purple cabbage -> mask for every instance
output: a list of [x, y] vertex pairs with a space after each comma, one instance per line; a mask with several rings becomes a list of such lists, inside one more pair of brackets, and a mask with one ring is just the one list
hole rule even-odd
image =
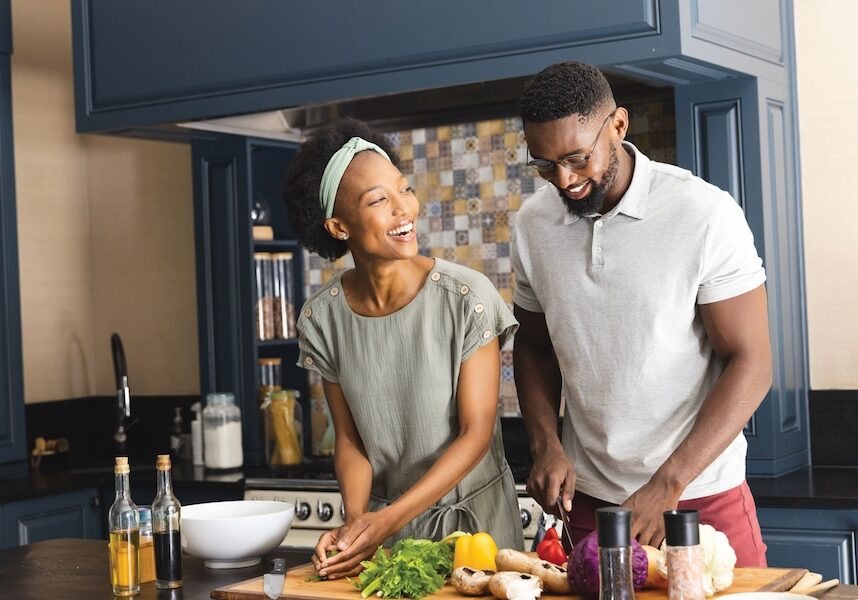
[[[567, 569], [568, 579], [573, 591], [583, 595], [596, 595], [599, 591], [599, 553], [597, 532], [593, 531], [576, 544], [569, 558]], [[648, 560], [645, 550], [637, 541], [632, 539], [632, 577], [634, 589], [639, 590], [643, 588], [647, 578]]]

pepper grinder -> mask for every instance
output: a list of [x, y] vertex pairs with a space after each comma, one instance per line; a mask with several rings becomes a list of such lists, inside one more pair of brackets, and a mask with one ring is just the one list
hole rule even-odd
[[631, 511], [625, 508], [617, 507], [604, 507], [596, 510], [597, 534], [599, 550], [599, 571], [600, 575], [599, 594], [599, 600], [635, 600], [632, 575], [631, 526]]

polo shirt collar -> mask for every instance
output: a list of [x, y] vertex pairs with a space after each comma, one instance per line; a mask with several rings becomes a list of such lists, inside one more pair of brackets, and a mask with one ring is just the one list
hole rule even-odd
[[[651, 172], [651, 161], [630, 142], [622, 141], [623, 146], [634, 153], [635, 161], [631, 183], [618, 204], [603, 216], [608, 219], [618, 213], [622, 213], [630, 217], [641, 220], [645, 217], [645, 204], [650, 186]], [[577, 222], [581, 216], [572, 214], [567, 211], [563, 223], [567, 225]], [[590, 218], [597, 218], [599, 214], [585, 215]]]

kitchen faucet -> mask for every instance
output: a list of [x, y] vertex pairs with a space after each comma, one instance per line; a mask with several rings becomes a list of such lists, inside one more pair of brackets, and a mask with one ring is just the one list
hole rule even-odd
[[115, 406], [116, 426], [113, 437], [116, 445], [116, 450], [119, 455], [127, 454], [127, 428], [130, 427], [129, 420], [131, 416], [131, 402], [126, 363], [123, 345], [119, 334], [114, 332], [111, 336], [111, 346], [115, 378], [117, 390], [116, 394], [117, 402]]

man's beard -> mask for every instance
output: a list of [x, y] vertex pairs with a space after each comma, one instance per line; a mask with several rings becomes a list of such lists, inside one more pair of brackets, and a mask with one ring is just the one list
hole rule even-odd
[[609, 164], [601, 180], [598, 184], [591, 180], [591, 190], [586, 198], [579, 200], [572, 200], [567, 197], [563, 189], [557, 188], [557, 192], [564, 203], [569, 213], [573, 215], [584, 216], [601, 212], [605, 203], [607, 191], [613, 184], [617, 175], [619, 164], [616, 148], [611, 145]]

